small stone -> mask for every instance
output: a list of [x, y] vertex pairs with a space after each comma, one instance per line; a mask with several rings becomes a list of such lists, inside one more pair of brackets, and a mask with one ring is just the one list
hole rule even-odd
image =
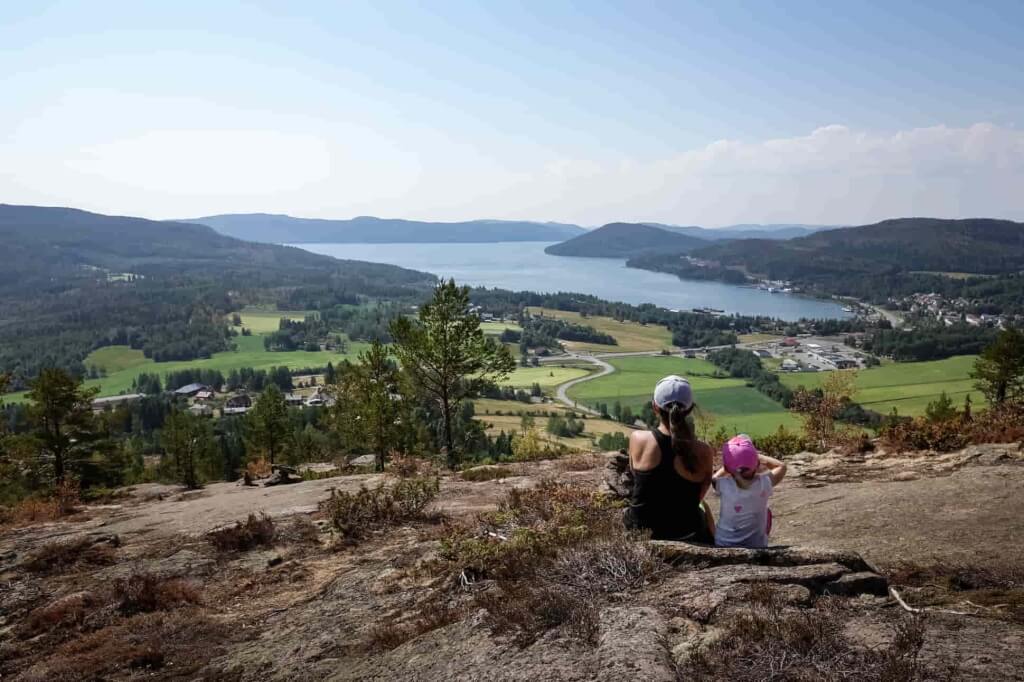
[[883, 576], [870, 572], [859, 572], [844, 575], [832, 582], [825, 585], [824, 592], [834, 595], [845, 596], [852, 596], [866, 594], [885, 597], [888, 593], [888, 580]]
[[916, 472], [910, 471], [904, 471], [896, 474], [893, 478], [894, 481], [903, 482], [918, 480], [919, 476]]
[[376, 456], [372, 454], [366, 454], [353, 459], [348, 463], [352, 466], [357, 467], [374, 467], [376, 463]]
[[274, 567], [282, 564], [284, 560], [282, 556], [276, 555], [269, 559], [267, 563], [268, 567]]

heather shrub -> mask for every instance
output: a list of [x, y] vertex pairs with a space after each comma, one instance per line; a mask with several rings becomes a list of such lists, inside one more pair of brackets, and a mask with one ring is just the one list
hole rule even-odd
[[258, 546], [268, 547], [273, 545], [276, 537], [275, 525], [272, 519], [266, 514], [262, 513], [258, 516], [251, 513], [244, 522], [238, 521], [235, 525], [214, 530], [207, 533], [207, 539], [218, 551], [229, 552], [237, 552], [246, 551]]
[[84, 536], [74, 539], [47, 543], [30, 555], [22, 565], [26, 570], [36, 573], [53, 573], [67, 570], [83, 564], [90, 565], [110, 565], [116, 561], [116, 555], [115, 548], [107, 543], [99, 543], [88, 537]]
[[115, 582], [112, 591], [117, 610], [123, 615], [127, 616], [158, 611], [167, 611], [186, 604], [198, 604], [201, 592], [193, 582], [177, 577], [165, 577], [150, 573], [138, 573]]
[[460, 473], [460, 478], [466, 481], [477, 482], [494, 480], [507, 478], [514, 475], [512, 470], [508, 467], [496, 466], [478, 466], [465, 470]]
[[924, 626], [916, 617], [902, 617], [894, 623], [892, 641], [887, 645], [869, 648], [855, 646], [843, 636], [847, 617], [835, 603], [821, 598], [814, 610], [788, 609], [770, 586], [752, 586], [750, 597], [743, 606], [725, 617], [717, 625], [723, 633], [705, 649], [696, 652], [680, 666], [680, 676], [689, 679], [726, 679], [740, 681], [763, 680], [768, 670], [774, 678], [799, 681], [835, 681], [853, 679], [865, 681], [885, 681], [935, 679], [931, 671], [925, 671], [919, 656], [924, 640]]
[[560, 627], [573, 636], [591, 644], [596, 637], [598, 608], [604, 594], [638, 589], [656, 580], [664, 565], [641, 536], [626, 533], [622, 525], [620, 504], [586, 486], [562, 483], [547, 479], [530, 489], [512, 489], [494, 511], [480, 515], [477, 529], [454, 527], [441, 541], [439, 566], [453, 575], [458, 585], [483, 587], [472, 592], [475, 603], [487, 610], [489, 626], [496, 632], [511, 633], [518, 644], [525, 647], [548, 629]]
[[899, 451], [908, 450], [930, 450], [945, 452], [961, 449], [971, 442], [971, 435], [968, 426], [958, 419], [938, 422], [922, 417], [885, 424], [880, 434], [884, 443], [891, 448]]
[[355, 493], [333, 490], [329, 499], [321, 503], [321, 508], [327, 515], [336, 531], [345, 538], [358, 539], [370, 531], [421, 518], [426, 507], [439, 493], [439, 479], [435, 477], [404, 478], [388, 488], [383, 483], [372, 489], [363, 486]]

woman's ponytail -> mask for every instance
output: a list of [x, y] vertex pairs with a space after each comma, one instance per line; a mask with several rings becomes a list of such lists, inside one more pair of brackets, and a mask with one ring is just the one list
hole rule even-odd
[[697, 472], [697, 460], [695, 452], [695, 435], [687, 419], [693, 406], [688, 409], [684, 408], [677, 402], [672, 402], [668, 414], [668, 427], [670, 432], [672, 449], [676, 456], [680, 458], [685, 469], [690, 472]]

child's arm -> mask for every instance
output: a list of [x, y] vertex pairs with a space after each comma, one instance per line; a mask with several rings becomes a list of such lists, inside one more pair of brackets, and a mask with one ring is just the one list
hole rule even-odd
[[783, 462], [777, 459], [764, 455], [759, 455], [759, 463], [767, 467], [768, 471], [773, 487], [777, 486], [784, 479], [787, 469], [787, 465]]
[[727, 471], [721, 466], [713, 475], [713, 479], [721, 478], [729, 475]]

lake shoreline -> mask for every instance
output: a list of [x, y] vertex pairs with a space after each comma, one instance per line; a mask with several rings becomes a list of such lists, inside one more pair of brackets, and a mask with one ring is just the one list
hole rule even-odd
[[571, 292], [589, 295], [611, 302], [621, 302], [633, 305], [652, 304], [662, 308], [689, 312], [697, 308], [724, 310], [726, 314], [768, 317], [790, 322], [806, 319], [850, 319], [854, 316], [842, 310], [843, 306], [834, 300], [762, 291], [753, 288], [707, 280], [682, 280], [675, 275], [628, 267], [625, 259], [553, 256], [543, 251], [551, 242], [516, 241], [484, 243], [309, 243], [288, 245], [337, 258], [390, 264], [426, 272], [470, 286], [549, 294]]

